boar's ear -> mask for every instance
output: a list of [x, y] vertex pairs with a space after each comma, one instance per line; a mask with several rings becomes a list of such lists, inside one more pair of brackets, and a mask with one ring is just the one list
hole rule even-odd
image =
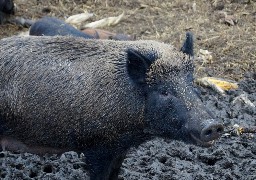
[[144, 55], [140, 52], [136, 50], [132, 49], [128, 49], [127, 52], [127, 70], [130, 77], [135, 83], [141, 84], [145, 83], [146, 74], [150, 66], [155, 60], [156, 59], [155, 56], [149, 55]]
[[186, 34], [186, 38], [184, 42], [182, 48], [181, 46], [181, 51], [186, 54], [190, 56], [191, 57], [195, 56], [194, 55], [193, 48], [193, 36], [192, 32], [187, 32]]

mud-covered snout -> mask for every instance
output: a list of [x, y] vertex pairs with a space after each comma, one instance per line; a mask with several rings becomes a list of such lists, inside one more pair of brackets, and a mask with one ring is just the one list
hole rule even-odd
[[202, 131], [201, 129], [200, 138], [202, 141], [211, 141], [219, 138], [222, 134], [224, 130], [224, 129], [223, 125], [217, 122], [213, 119], [209, 120], [208, 120], [203, 123], [204, 125]]
[[209, 119], [202, 122], [196, 126], [192, 127], [194, 128], [191, 132], [190, 134], [192, 137], [196, 142], [198, 144], [202, 146], [207, 146], [205, 147], [211, 146], [214, 142], [214, 140], [218, 139], [222, 134], [224, 130], [224, 128], [222, 124], [216, 120], [214, 119]]

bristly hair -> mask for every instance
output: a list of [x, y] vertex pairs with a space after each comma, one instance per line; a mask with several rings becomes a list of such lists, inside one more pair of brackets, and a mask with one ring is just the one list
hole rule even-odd
[[193, 73], [194, 67], [193, 60], [187, 55], [181, 52], [175, 51], [171, 52], [168, 52], [158, 55], [158, 59], [151, 65], [149, 70], [147, 74], [147, 81], [155, 81], [152, 79], [161, 79], [167, 76], [179, 76], [180, 74], [189, 73]]

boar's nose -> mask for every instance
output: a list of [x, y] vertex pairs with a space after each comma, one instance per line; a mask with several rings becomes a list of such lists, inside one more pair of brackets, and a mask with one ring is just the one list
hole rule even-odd
[[202, 138], [200, 139], [206, 142], [214, 140], [219, 138], [222, 134], [224, 130], [224, 129], [223, 125], [219, 123], [212, 119], [210, 120], [209, 120], [203, 123], [205, 124], [201, 132], [200, 138]]

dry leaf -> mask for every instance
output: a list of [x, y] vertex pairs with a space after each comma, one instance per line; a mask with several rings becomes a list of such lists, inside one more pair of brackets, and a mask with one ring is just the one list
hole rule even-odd
[[199, 58], [203, 60], [203, 62], [210, 63], [212, 63], [212, 59], [213, 59], [211, 54], [213, 53], [211, 52], [210, 52], [207, 50], [200, 49], [199, 52]]
[[193, 2], [192, 7], [193, 12], [196, 12], [196, 2]]
[[227, 15], [227, 12], [223, 11], [218, 11], [217, 14], [217, 18], [218, 18], [220, 23], [225, 23], [229, 25], [233, 25], [232, 26], [236, 24], [237, 24], [237, 19], [232, 15]]
[[80, 27], [82, 23], [86, 21], [94, 15], [91, 13], [86, 12], [84, 13], [73, 15], [66, 19], [65, 22], [77, 27]]
[[226, 18], [224, 19], [227, 24], [230, 25], [234, 26], [235, 24], [235, 18], [232, 16], [228, 15], [224, 17]]
[[215, 84], [221, 88], [221, 89], [226, 90], [237, 89], [238, 87], [237, 83], [234, 82], [229, 80], [225, 80], [220, 78], [209, 77], [207, 78], [208, 80], [209, 81]]
[[90, 23], [83, 26], [82, 29], [89, 28], [98, 28], [108, 26], [115, 25], [121, 21], [121, 20], [124, 16], [124, 11], [122, 14], [116, 17], [110, 17], [106, 18], [93, 22]]
[[247, 94], [242, 94], [238, 96], [239, 97], [234, 98], [234, 101], [233, 99], [232, 104], [236, 104], [237, 102], [241, 102], [251, 107], [255, 108], [255, 106], [249, 99]]
[[210, 87], [220, 94], [223, 95], [225, 94], [225, 90], [237, 89], [238, 88], [238, 84], [234, 82], [229, 80], [225, 80], [220, 78], [208, 77], [203, 77], [205, 78], [200, 78], [195, 81], [200, 85], [207, 86], [205, 87]]

